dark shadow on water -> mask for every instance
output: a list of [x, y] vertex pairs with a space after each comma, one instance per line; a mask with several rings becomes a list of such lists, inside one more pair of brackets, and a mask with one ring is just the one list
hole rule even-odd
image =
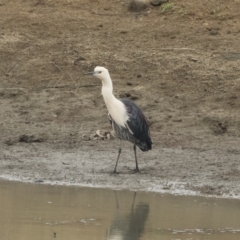
[[115, 192], [116, 206], [117, 212], [115, 218], [113, 219], [111, 224], [107, 232], [107, 240], [121, 239], [126, 240], [139, 240], [142, 235], [144, 231], [145, 224], [148, 217], [149, 211], [149, 204], [139, 202], [135, 207], [135, 204], [136, 192], [134, 193], [132, 205], [130, 209], [130, 213], [125, 215], [119, 215], [118, 211], [119, 207], [119, 205], [116, 191], [114, 191]]

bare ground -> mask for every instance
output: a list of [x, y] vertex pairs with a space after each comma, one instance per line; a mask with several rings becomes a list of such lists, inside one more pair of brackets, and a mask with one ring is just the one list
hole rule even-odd
[[[145, 11], [138, 13], [128, 11], [128, 1], [98, 0], [34, 0], [3, 0], [0, 4], [0, 129], [0, 177], [26, 181], [139, 190], [240, 198], [240, 167], [239, 162], [240, 120], [240, 43], [240, 16], [239, 12], [240, 4], [239, 0], [219, 1], [212, 0], [194, 1], [174, 0], [163, 7], [154, 7], [149, 5]], [[111, 175], [116, 160], [118, 140], [102, 140], [97, 136], [93, 137], [98, 129], [105, 133], [111, 131], [100, 90], [102, 85], [97, 79], [84, 75], [98, 65], [109, 68], [114, 84], [114, 89], [116, 97], [128, 97], [134, 100], [143, 110], [151, 122], [151, 133], [154, 144], [153, 150], [146, 153], [139, 152], [139, 164], [142, 174], [133, 174], [134, 162], [132, 146], [126, 142], [119, 166], [119, 174]]]

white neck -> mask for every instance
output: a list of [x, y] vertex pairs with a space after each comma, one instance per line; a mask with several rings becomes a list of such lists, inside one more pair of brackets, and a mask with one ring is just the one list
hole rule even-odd
[[126, 122], [128, 118], [126, 110], [124, 104], [115, 97], [112, 92], [113, 92], [113, 88], [112, 83], [110, 76], [109, 77], [103, 80], [102, 81], [102, 94], [109, 113], [115, 122], [120, 126], [124, 127]]
[[103, 80], [102, 81], [102, 94], [105, 102], [107, 106], [107, 108], [109, 104], [116, 99], [112, 92], [113, 90], [112, 81], [109, 75]]

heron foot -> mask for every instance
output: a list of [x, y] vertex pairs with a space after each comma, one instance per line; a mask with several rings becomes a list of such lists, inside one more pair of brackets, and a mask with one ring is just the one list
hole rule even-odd
[[133, 170], [133, 172], [134, 174], [139, 173], [141, 173], [141, 171], [137, 168]]
[[119, 172], [118, 173], [115, 169], [112, 173], [111, 171], [111, 175], [115, 175], [120, 173]]

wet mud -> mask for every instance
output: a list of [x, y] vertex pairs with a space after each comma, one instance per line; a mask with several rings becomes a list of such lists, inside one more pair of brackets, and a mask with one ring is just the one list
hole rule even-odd
[[[3, 0], [0, 5], [1, 24], [0, 41], [0, 131], [0, 177], [31, 182], [101, 187], [198, 195], [239, 198], [240, 188], [239, 149], [240, 131], [239, 94], [239, 19], [239, 1], [171, 1], [171, 5], [155, 7], [149, 4], [143, 12], [132, 12], [128, 10], [128, 4], [117, 1], [49, 1], [40, 0], [30, 1]], [[112, 137], [106, 109], [101, 94], [101, 82], [84, 74], [99, 64], [109, 69], [112, 78], [116, 97], [127, 97], [134, 100], [142, 109], [151, 122], [151, 132], [154, 149], [144, 154], [138, 151], [139, 165], [142, 174], [133, 174], [134, 160], [132, 145], [124, 144], [117, 175], [111, 175], [117, 157], [118, 141]]]

